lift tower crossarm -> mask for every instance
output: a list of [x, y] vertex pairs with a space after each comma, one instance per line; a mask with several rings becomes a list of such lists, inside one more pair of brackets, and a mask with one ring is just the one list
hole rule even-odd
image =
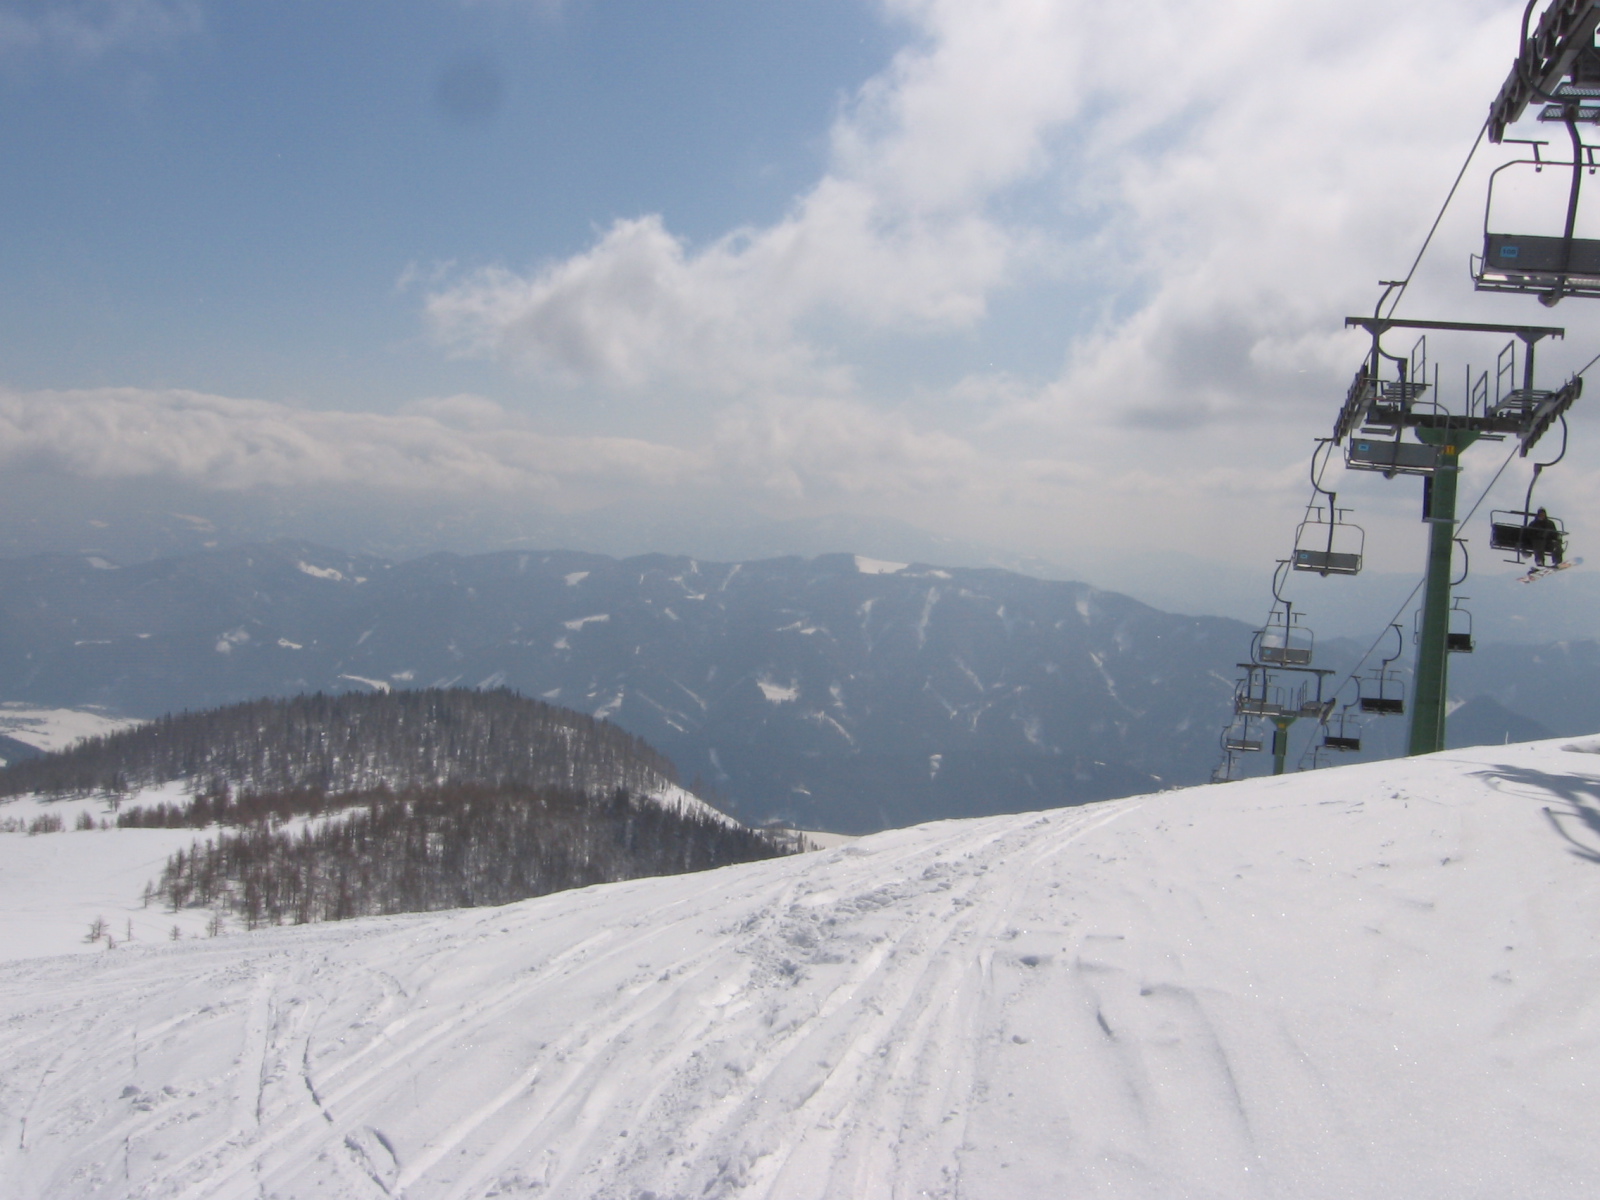
[[1392, 328], [1495, 333], [1502, 333], [1518, 337], [1529, 345], [1549, 336], [1564, 338], [1565, 330], [1561, 327], [1531, 326], [1399, 319], [1367, 316], [1346, 316], [1345, 327], [1361, 327], [1377, 338]]

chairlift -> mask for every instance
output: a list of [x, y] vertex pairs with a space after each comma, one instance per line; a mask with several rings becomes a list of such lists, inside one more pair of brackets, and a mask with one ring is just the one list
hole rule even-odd
[[1378, 715], [1403, 715], [1405, 711], [1404, 700], [1404, 684], [1396, 671], [1373, 670], [1368, 681], [1363, 681], [1359, 703], [1360, 711]]
[[1351, 718], [1349, 712], [1350, 705], [1346, 705], [1340, 712], [1337, 720], [1338, 732], [1334, 732], [1328, 725], [1324, 724], [1324, 734], [1321, 745], [1325, 749], [1342, 752], [1358, 752], [1361, 748], [1361, 725]]
[[1397, 637], [1397, 647], [1394, 655], [1384, 659], [1381, 665], [1372, 669], [1365, 680], [1358, 679], [1358, 704], [1360, 712], [1378, 715], [1403, 715], [1405, 711], [1404, 697], [1405, 689], [1401, 673], [1390, 665], [1403, 653], [1403, 641], [1400, 624], [1392, 625]]
[[1562, 430], [1562, 446], [1556, 457], [1548, 462], [1536, 462], [1524, 499], [1522, 510], [1492, 510], [1490, 516], [1490, 547], [1513, 554], [1507, 561], [1522, 564], [1531, 558], [1540, 563], [1547, 557], [1558, 563], [1565, 557], [1567, 533], [1563, 522], [1533, 505], [1533, 494], [1543, 470], [1561, 462], [1567, 450], [1567, 423], [1564, 415], [1559, 417]]
[[1537, 553], [1554, 557], [1561, 557], [1565, 552], [1566, 532], [1564, 524], [1559, 518], [1547, 517], [1554, 530], [1532, 527], [1538, 513], [1521, 510], [1492, 510], [1490, 517], [1490, 548], [1512, 553], [1506, 562], [1523, 563]]
[[[1317, 572], [1325, 577], [1330, 574], [1353, 575], [1360, 572], [1364, 547], [1364, 529], [1342, 518], [1352, 510], [1336, 507], [1337, 493], [1321, 486], [1320, 477], [1331, 451], [1332, 439], [1319, 439], [1318, 450], [1312, 454], [1311, 482], [1315, 495], [1296, 531], [1294, 554], [1291, 561], [1294, 570]], [[1320, 499], [1321, 495], [1328, 498], [1325, 512]], [[1317, 463], [1321, 455], [1321, 470]]]
[[1470, 653], [1474, 652], [1473, 624], [1471, 612], [1460, 605], [1467, 597], [1456, 596], [1449, 611], [1449, 624], [1446, 636], [1446, 648], [1448, 652], [1461, 653]]
[[[1533, 158], [1513, 159], [1491, 172], [1485, 207], [1482, 256], [1470, 256], [1475, 290], [1536, 295], [1548, 308], [1567, 296], [1600, 297], [1600, 239], [1574, 237], [1583, 175], [1593, 175], [1598, 167], [1594, 147], [1581, 142], [1574, 121], [1567, 121], [1573, 144], [1572, 161], [1547, 159], [1540, 150], [1548, 142], [1523, 139], [1506, 139], [1533, 147]], [[1494, 190], [1503, 172], [1515, 169], [1518, 174], [1541, 173], [1546, 166], [1572, 169], [1563, 231], [1528, 234], [1494, 232]], [[1569, 95], [1575, 85], [1563, 81], [1556, 94], [1569, 103], [1547, 107], [1540, 119], [1563, 120], [1577, 110], [1576, 95]], [[1583, 106], [1584, 119], [1592, 120], [1593, 103]]]
[[1254, 638], [1253, 657], [1259, 663], [1276, 666], [1291, 667], [1309, 666], [1313, 658], [1314, 635], [1311, 630], [1299, 624], [1300, 617], [1289, 605], [1272, 610], [1265, 628], [1258, 631]]
[[1225, 752], [1221, 760], [1211, 773], [1210, 782], [1214, 784], [1229, 782], [1235, 778], [1235, 769], [1237, 762], [1237, 755], [1232, 752]]
[[1328, 575], [1356, 575], [1361, 569], [1364, 546], [1364, 529], [1341, 518], [1352, 510], [1339, 507], [1326, 514], [1320, 506], [1312, 506], [1296, 531], [1293, 569]]
[[[1532, 157], [1503, 164], [1492, 173], [1485, 208], [1483, 259], [1473, 262], [1474, 285], [1480, 290], [1536, 294], [1544, 305], [1553, 306], [1567, 295], [1600, 296], [1600, 240], [1574, 237], [1584, 174], [1595, 173], [1594, 148], [1582, 142], [1578, 123], [1600, 123], [1600, 50], [1595, 43], [1600, 8], [1590, 0], [1553, 0], [1532, 26], [1533, 0], [1524, 9], [1516, 55], [1510, 72], [1491, 108], [1486, 130], [1491, 143], [1513, 142], [1532, 147]], [[1503, 171], [1531, 166], [1536, 174], [1546, 165], [1571, 168], [1563, 232], [1528, 235], [1497, 234], [1493, 229], [1494, 186]], [[1540, 102], [1539, 121], [1564, 124], [1571, 143], [1571, 162], [1544, 159], [1541, 140], [1505, 138], [1506, 129], [1518, 120], [1532, 100]]]
[[1265, 734], [1261, 718], [1239, 716], [1223, 731], [1222, 748], [1229, 753], [1253, 753], [1262, 751], [1265, 744]]

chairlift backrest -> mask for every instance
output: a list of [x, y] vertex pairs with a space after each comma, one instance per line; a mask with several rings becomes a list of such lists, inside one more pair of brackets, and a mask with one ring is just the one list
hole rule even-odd
[[1346, 452], [1346, 467], [1352, 469], [1380, 471], [1386, 474], [1408, 474], [1431, 475], [1436, 470], [1438, 453], [1438, 448], [1424, 443], [1356, 437], [1350, 440]]

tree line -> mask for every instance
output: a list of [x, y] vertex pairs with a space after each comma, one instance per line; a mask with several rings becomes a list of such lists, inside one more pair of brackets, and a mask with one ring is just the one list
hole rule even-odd
[[[786, 852], [765, 834], [699, 813], [681, 813], [620, 788], [598, 795], [571, 788], [462, 784], [323, 797], [305, 789], [289, 795], [248, 797], [249, 820], [173, 855], [146, 894], [176, 909], [191, 906], [230, 909], [248, 926], [338, 920], [361, 916], [501, 904], [575, 887], [653, 875], [675, 874], [776, 857]], [[205, 803], [239, 819], [247, 802], [211, 796]], [[285, 818], [328, 812], [296, 829], [283, 827]], [[170, 806], [173, 820], [189, 818], [178, 806]]]
[[507, 688], [485, 691], [459, 688], [398, 690], [387, 693], [316, 694], [253, 701], [207, 711], [168, 715], [141, 726], [87, 740], [61, 752], [0, 768], [0, 796], [34, 793], [57, 796], [124, 793], [178, 779], [195, 781], [197, 789], [215, 794], [222, 787], [263, 794], [306, 790], [329, 794], [388, 788], [440, 787], [463, 783], [608, 792], [618, 787], [644, 793], [676, 781], [672, 762], [642, 740], [602, 720], [527, 698]]

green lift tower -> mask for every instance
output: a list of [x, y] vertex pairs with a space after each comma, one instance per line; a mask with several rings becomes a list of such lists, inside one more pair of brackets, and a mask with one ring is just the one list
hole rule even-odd
[[[1581, 395], [1582, 379], [1575, 376], [1554, 392], [1534, 388], [1534, 348], [1542, 338], [1564, 336], [1562, 328], [1431, 321], [1411, 321], [1374, 316], [1346, 318], [1346, 326], [1364, 328], [1372, 338], [1371, 352], [1358, 371], [1334, 426], [1334, 443], [1345, 445], [1346, 467], [1394, 474], [1418, 475], [1424, 480], [1423, 519], [1429, 526], [1429, 549], [1418, 637], [1408, 752], [1414, 756], [1444, 749], [1453, 560], [1457, 521], [1457, 496], [1461, 454], [1478, 440], [1518, 439], [1523, 457]], [[1486, 372], [1476, 387], [1469, 381], [1464, 413], [1448, 412], [1427, 379], [1425, 332], [1409, 356], [1390, 354], [1383, 346], [1384, 335], [1394, 329], [1511, 335], [1512, 340], [1502, 352], [1492, 395]], [[1521, 380], [1515, 377], [1515, 347], [1518, 339], [1523, 347]], [[1526, 524], [1532, 514], [1518, 514]]]

